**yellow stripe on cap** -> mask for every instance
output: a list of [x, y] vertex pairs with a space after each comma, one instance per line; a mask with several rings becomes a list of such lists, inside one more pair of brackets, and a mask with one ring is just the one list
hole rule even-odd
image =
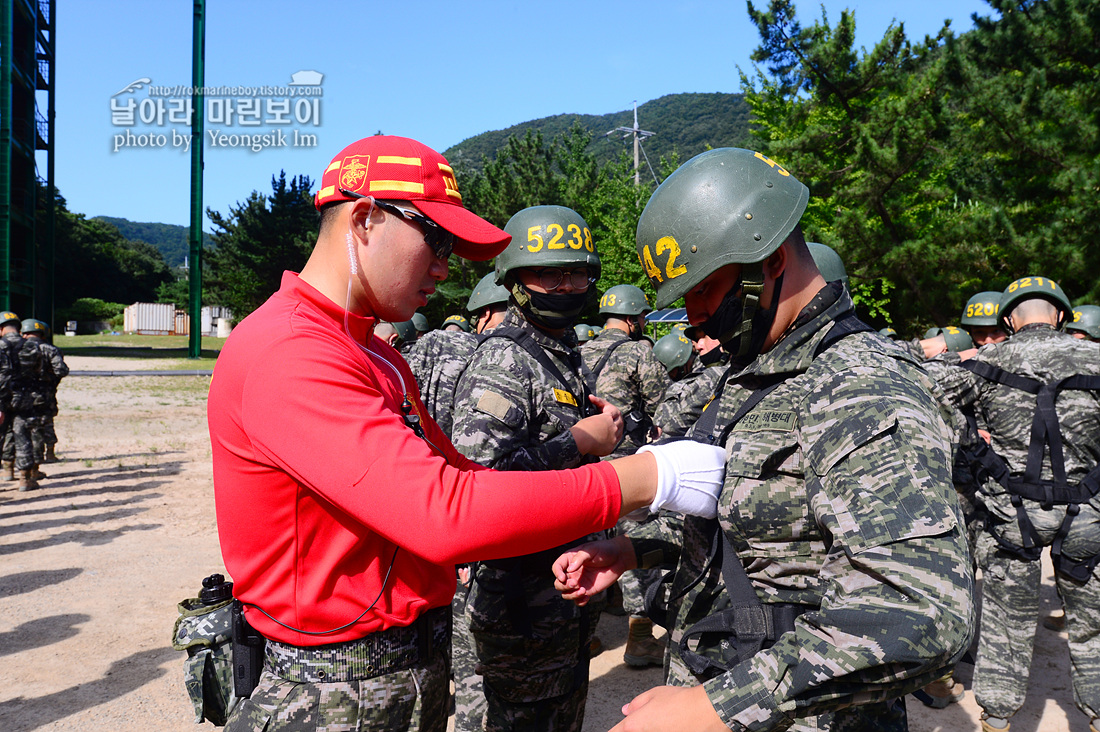
[[424, 194], [424, 187], [422, 183], [417, 183], [393, 180], [371, 180], [369, 187], [370, 192], [384, 190], [388, 190], [420, 194]]
[[328, 186], [321, 189], [318, 194], [318, 200], [322, 200], [334, 194], [336, 190], [336, 186]]
[[326, 174], [334, 170], [339, 169], [341, 165], [341, 161], [337, 160], [332, 162], [325, 171]]
[[438, 167], [442, 172], [447, 173], [453, 175], [453, 169], [448, 165], [441, 163], [437, 163]]
[[417, 157], [408, 157], [385, 155], [381, 155], [377, 157], [376, 162], [380, 164], [394, 164], [420, 166], [421, 164], [421, 158]]

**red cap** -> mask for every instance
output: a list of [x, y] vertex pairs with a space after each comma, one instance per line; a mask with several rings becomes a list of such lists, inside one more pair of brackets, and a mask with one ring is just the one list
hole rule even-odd
[[315, 206], [318, 210], [327, 203], [356, 200], [342, 193], [341, 189], [384, 200], [405, 200], [411, 202], [428, 217], [455, 236], [454, 252], [463, 258], [480, 261], [491, 259], [504, 250], [511, 239], [510, 235], [464, 208], [453, 171], [443, 156], [425, 145], [409, 138], [379, 135], [366, 138], [353, 143], [337, 154], [322, 175], [320, 188], [315, 197]]

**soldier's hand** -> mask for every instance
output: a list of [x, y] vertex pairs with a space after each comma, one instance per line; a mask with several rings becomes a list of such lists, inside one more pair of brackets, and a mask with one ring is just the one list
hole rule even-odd
[[563, 599], [573, 601], [580, 606], [586, 605], [590, 598], [614, 584], [623, 573], [636, 567], [636, 554], [628, 538], [623, 535], [612, 539], [589, 542], [561, 555], [552, 566], [555, 577], [555, 587], [562, 593]]
[[622, 439], [624, 428], [623, 419], [619, 409], [605, 400], [591, 394], [589, 398], [593, 405], [600, 409], [600, 413], [581, 420], [572, 426], [570, 430], [581, 454], [602, 457], [610, 454]]
[[660, 686], [649, 690], [638, 696], [623, 707], [624, 720], [614, 727], [610, 732], [667, 732], [681, 730], [693, 732], [728, 732], [728, 728], [715, 711], [702, 686], [684, 687]]

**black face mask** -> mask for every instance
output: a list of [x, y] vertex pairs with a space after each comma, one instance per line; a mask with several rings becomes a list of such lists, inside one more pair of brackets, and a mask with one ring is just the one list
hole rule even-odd
[[540, 293], [531, 291], [522, 285], [515, 286], [526, 296], [527, 302], [519, 305], [528, 319], [535, 324], [551, 331], [570, 327], [587, 304], [589, 295], [588, 291], [563, 294]]
[[737, 366], [747, 365], [759, 354], [775, 316], [782, 282], [782, 274], [775, 282], [772, 305], [768, 309], [758, 308], [752, 317], [749, 348], [744, 356], [738, 358], [742, 336], [741, 329], [744, 306], [739, 294], [742, 288], [740, 282], [728, 292], [714, 313], [700, 326], [706, 335], [721, 342], [723, 350], [732, 355], [732, 363]]
[[720, 362], [725, 354], [721, 346], [716, 346], [709, 351], [699, 356], [698, 360], [706, 366], [710, 366]]

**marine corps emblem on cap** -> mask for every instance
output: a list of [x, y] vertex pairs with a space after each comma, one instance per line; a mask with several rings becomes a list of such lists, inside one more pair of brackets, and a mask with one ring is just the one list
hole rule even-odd
[[341, 187], [348, 190], [357, 191], [360, 185], [366, 178], [370, 160], [370, 155], [354, 155], [344, 158], [341, 165], [340, 182]]

